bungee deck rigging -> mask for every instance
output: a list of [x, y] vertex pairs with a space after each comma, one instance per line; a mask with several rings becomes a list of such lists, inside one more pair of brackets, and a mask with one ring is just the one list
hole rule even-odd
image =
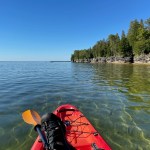
[[[99, 133], [92, 125], [88, 120], [75, 106], [68, 104], [64, 105], [62, 105], [57, 108], [53, 113], [49, 113], [43, 116], [41, 120], [41, 129], [45, 135], [42, 136], [46, 137], [46, 141], [44, 141], [46, 144], [46, 148], [45, 145], [40, 141], [41, 137], [38, 136], [31, 149], [32, 150], [54, 150], [52, 149], [59, 150], [111, 150], [110, 146], [109, 146]], [[38, 116], [38, 123], [40, 119], [40, 117], [33, 110], [33, 112], [30, 116], [35, 126], [36, 124], [36, 119], [35, 121], [33, 117], [32, 119], [32, 115], [35, 114], [35, 116]], [[27, 119], [27, 118], [24, 114], [24, 118]], [[29, 123], [28, 119], [26, 122]]]

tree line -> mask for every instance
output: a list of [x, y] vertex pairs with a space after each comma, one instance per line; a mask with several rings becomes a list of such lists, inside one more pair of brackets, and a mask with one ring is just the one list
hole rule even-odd
[[88, 59], [102, 57], [112, 57], [110, 56], [119, 57], [125, 57], [138, 56], [142, 54], [149, 54], [150, 52], [150, 18], [144, 21], [141, 19], [140, 21], [136, 20], [131, 21], [130, 24], [127, 34], [123, 31], [120, 37], [118, 33], [114, 34], [110, 34], [107, 39], [104, 39], [99, 41], [91, 48], [79, 50], [74, 50], [74, 52], [71, 57], [71, 59], [72, 61], [82, 59]]

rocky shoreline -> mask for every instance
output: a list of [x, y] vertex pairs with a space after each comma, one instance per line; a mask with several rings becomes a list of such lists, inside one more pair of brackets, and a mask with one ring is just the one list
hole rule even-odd
[[150, 54], [146, 55], [135, 56], [127, 57], [113, 57], [115, 56], [111, 57], [102, 57], [87, 59], [77, 59], [72, 62], [81, 63], [137, 63], [146, 64], [150, 64]]

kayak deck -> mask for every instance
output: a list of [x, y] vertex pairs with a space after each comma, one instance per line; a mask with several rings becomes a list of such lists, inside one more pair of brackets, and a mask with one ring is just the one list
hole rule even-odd
[[[111, 150], [111, 148], [109, 146], [101, 136], [95, 129], [85, 116], [74, 106], [69, 104], [65, 104], [58, 107], [53, 113], [61, 119], [64, 123], [66, 127], [66, 135], [65, 135], [68, 142], [71, 145], [77, 150]], [[40, 140], [39, 136], [38, 136], [31, 149], [32, 150], [44, 150], [42, 142], [40, 142]]]
[[58, 107], [54, 112], [54, 114], [58, 116], [66, 125], [66, 137], [68, 142], [74, 147], [78, 150], [112, 150], [100, 135], [91, 124], [87, 119], [76, 107], [69, 104], [68, 104]]

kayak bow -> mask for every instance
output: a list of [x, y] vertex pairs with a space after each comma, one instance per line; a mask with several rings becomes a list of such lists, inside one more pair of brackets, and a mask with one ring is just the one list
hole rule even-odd
[[[65, 136], [67, 140], [68, 144], [70, 144], [76, 150], [111, 150], [110, 146], [107, 143], [98, 132], [92, 125], [84, 115], [74, 106], [69, 104], [65, 104], [58, 107], [53, 113], [54, 114], [61, 119], [61, 120], [65, 125], [66, 131]], [[43, 144], [40, 140], [40, 139], [39, 135], [33, 145], [31, 150], [44, 150], [44, 148]]]

